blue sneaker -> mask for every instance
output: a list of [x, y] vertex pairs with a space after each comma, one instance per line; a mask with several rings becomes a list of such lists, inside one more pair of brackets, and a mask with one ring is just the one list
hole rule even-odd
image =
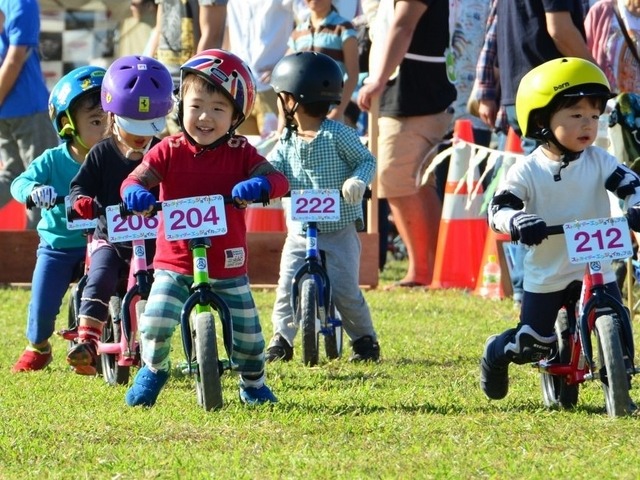
[[278, 401], [277, 399], [268, 386], [264, 385], [258, 388], [254, 387], [247, 387], [241, 386], [239, 394], [241, 402], [250, 405], [254, 405], [268, 403], [275, 403]]
[[150, 407], [154, 405], [161, 390], [170, 376], [168, 371], [159, 371], [155, 374], [145, 365], [137, 374], [134, 379], [132, 386], [126, 391], [125, 400], [128, 406], [146, 406]]

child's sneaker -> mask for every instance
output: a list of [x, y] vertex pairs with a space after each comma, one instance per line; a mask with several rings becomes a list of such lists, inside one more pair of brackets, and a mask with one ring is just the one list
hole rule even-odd
[[278, 401], [277, 399], [268, 386], [264, 385], [258, 388], [254, 387], [247, 387], [241, 386], [239, 394], [241, 402], [246, 404], [253, 405], [268, 403], [275, 403]]
[[24, 351], [19, 359], [12, 368], [12, 373], [42, 370], [50, 364], [52, 360], [52, 355], [51, 348], [46, 352], [40, 352], [28, 347]]
[[137, 374], [134, 379], [132, 386], [126, 391], [125, 400], [128, 406], [145, 406], [150, 407], [154, 405], [161, 390], [166, 383], [169, 377], [169, 372], [161, 370], [154, 373], [145, 365]]
[[82, 375], [96, 375], [97, 373], [96, 365], [98, 360], [97, 347], [95, 343], [91, 341], [88, 341], [77, 344], [68, 351], [66, 360], [69, 365], [73, 367], [76, 373]]
[[494, 366], [489, 361], [489, 354], [492, 344], [498, 336], [494, 335], [488, 338], [485, 346], [483, 356], [481, 360], [481, 370], [480, 381], [481, 387], [486, 396], [490, 399], [498, 400], [503, 398], [507, 395], [509, 382], [508, 373], [508, 365], [502, 366]]
[[349, 360], [352, 362], [360, 362], [371, 361], [375, 362], [379, 361], [380, 355], [380, 347], [378, 342], [373, 340], [373, 339], [370, 335], [366, 335], [353, 342], [352, 345], [353, 353]]
[[265, 360], [270, 363], [277, 360], [286, 361], [290, 361], [293, 357], [293, 348], [280, 334], [276, 334], [271, 341], [269, 346], [266, 351]]

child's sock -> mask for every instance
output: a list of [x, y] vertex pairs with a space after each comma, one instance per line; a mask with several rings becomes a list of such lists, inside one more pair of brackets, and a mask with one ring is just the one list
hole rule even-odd
[[27, 350], [35, 352], [41, 354], [47, 354], [51, 352], [51, 347], [50, 343], [47, 342], [46, 344], [41, 346], [37, 346], [32, 344], [27, 345]]
[[79, 343], [84, 343], [89, 342], [96, 343], [100, 340], [102, 332], [101, 329], [94, 327], [90, 326], [80, 325], [78, 328], [78, 339]]

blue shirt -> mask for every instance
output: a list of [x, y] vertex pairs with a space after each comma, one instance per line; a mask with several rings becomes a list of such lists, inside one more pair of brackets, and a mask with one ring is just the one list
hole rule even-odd
[[0, 0], [0, 10], [6, 15], [4, 29], [0, 34], [0, 63], [5, 60], [9, 46], [28, 46], [28, 55], [26, 61], [14, 85], [3, 102], [0, 106], [0, 119], [4, 119], [31, 115], [36, 113], [47, 112], [49, 95], [42, 72], [38, 53], [40, 28], [40, 13], [37, 0]]
[[[34, 187], [38, 185], [46, 185], [54, 187], [59, 198], [68, 195], [71, 181], [80, 169], [80, 164], [70, 155], [67, 142], [56, 147], [46, 150], [29, 165], [27, 169], [14, 180], [11, 185], [11, 194], [18, 202], [25, 203]], [[45, 243], [54, 248], [59, 249], [82, 247], [87, 244], [82, 230], [67, 230], [65, 205], [57, 205], [49, 210], [42, 209], [41, 218], [37, 226], [38, 234]]]
[[[356, 177], [368, 185], [372, 181], [376, 166], [375, 158], [359, 139], [356, 130], [341, 123], [326, 118], [322, 123], [316, 137], [310, 143], [300, 139], [295, 131], [287, 141], [284, 134], [267, 158], [276, 169], [284, 173], [289, 181], [291, 190], [314, 189], [334, 189], [341, 190], [345, 179]], [[349, 204], [341, 199], [341, 220], [336, 222], [318, 222], [319, 232], [324, 233], [340, 230], [355, 221], [358, 229], [364, 228], [362, 204]], [[288, 203], [282, 202], [286, 209]]]

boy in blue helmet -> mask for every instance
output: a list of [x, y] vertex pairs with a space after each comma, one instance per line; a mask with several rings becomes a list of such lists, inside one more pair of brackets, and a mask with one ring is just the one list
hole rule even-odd
[[37, 259], [32, 279], [32, 294], [29, 307], [26, 333], [29, 344], [12, 369], [14, 373], [44, 369], [51, 361], [52, 355], [49, 339], [54, 330], [55, 320], [66, 291], [85, 255], [86, 241], [81, 230], [67, 230], [65, 206], [56, 204], [57, 197], [68, 195], [71, 179], [76, 175], [90, 148], [102, 138], [105, 132], [106, 120], [100, 101], [100, 90], [105, 72], [103, 68], [88, 66], [75, 69], [60, 79], [52, 91], [49, 100], [50, 117], [59, 136], [64, 142], [58, 146], [47, 150], [30, 164], [26, 171], [19, 175], [11, 184], [11, 193], [15, 199], [23, 203], [30, 199], [35, 206], [42, 209], [42, 217], [37, 226], [40, 242], [37, 252]]

